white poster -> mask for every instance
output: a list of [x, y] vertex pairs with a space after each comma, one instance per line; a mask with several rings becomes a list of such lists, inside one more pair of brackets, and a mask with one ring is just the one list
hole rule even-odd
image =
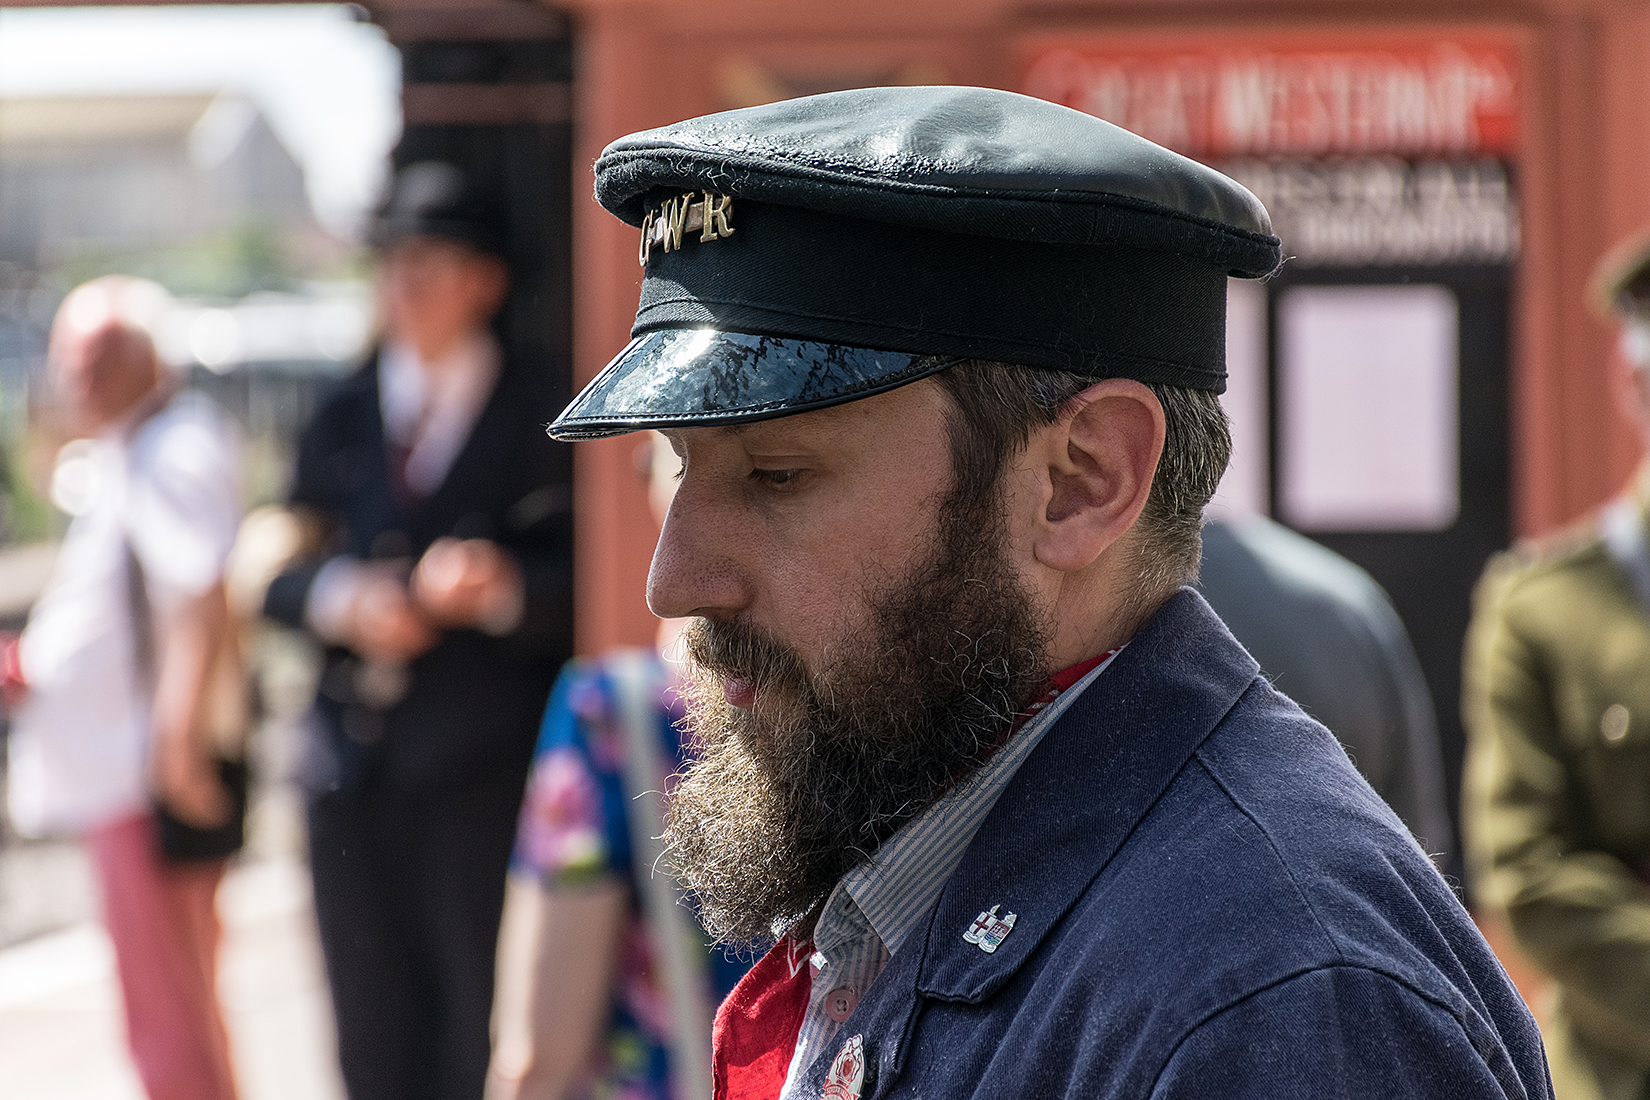
[[1451, 290], [1435, 285], [1296, 287], [1283, 292], [1278, 305], [1279, 505], [1290, 525], [1312, 531], [1436, 531], [1452, 526], [1459, 511], [1458, 410], [1458, 305]]

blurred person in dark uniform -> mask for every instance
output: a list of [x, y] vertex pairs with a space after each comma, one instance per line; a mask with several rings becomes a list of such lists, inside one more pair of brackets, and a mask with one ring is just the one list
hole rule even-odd
[[554, 408], [543, 368], [509, 359], [489, 328], [509, 285], [498, 209], [455, 166], [423, 161], [400, 170], [374, 232], [382, 263], [383, 341], [371, 358], [323, 403], [301, 438], [290, 507], [310, 536], [311, 553], [272, 581], [265, 612], [313, 634], [327, 650], [316, 703], [314, 750], [305, 767], [315, 898], [337, 1020], [340, 1057], [350, 1100], [480, 1097], [488, 1061], [494, 949], [515, 822], [538, 725], [553, 678], [571, 651], [571, 544], [566, 453], [541, 433]]
[[[1619, 498], [1570, 529], [1492, 558], [1480, 582], [1466, 651], [1464, 713], [1470, 737], [1462, 813], [1471, 888], [1479, 903], [1504, 916], [1517, 945], [1555, 980], [1556, 997], [1543, 1022], [1557, 1100], [1636, 1100], [1650, 1094], [1650, 636], [1649, 468], [1645, 467]], [[1626, 243], [1601, 264], [1594, 281], [1594, 303], [1619, 321], [1626, 369], [1617, 374], [1620, 404], [1650, 442], [1650, 237]]]
[[1460, 883], [1462, 872], [1447, 805], [1443, 761], [1431, 695], [1403, 623], [1378, 583], [1352, 561], [1268, 518], [1252, 513], [1212, 519], [1204, 528], [1199, 590], [1278, 688], [1333, 732], [1362, 774], [1396, 812], [1451, 882]]

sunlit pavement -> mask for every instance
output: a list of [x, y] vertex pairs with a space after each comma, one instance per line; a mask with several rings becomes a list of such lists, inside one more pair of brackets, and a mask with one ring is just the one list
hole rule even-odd
[[[341, 1100], [324, 978], [314, 926], [306, 868], [293, 858], [263, 858], [234, 868], [219, 894], [225, 934], [219, 978], [242, 1100]], [[111, 949], [99, 924], [86, 922], [0, 951], [0, 1093], [8, 1100], [145, 1100], [127, 1056]]]
[[[336, 1060], [329, 1001], [314, 921], [299, 796], [292, 781], [303, 740], [300, 718], [313, 694], [313, 662], [296, 643], [280, 635], [261, 639], [260, 691], [271, 716], [253, 739], [256, 785], [248, 821], [248, 847], [221, 887], [218, 902], [224, 930], [218, 988], [225, 1011], [241, 1100], [344, 1100]], [[0, 849], [0, 945], [0, 1012], [0, 1100], [146, 1100], [126, 1051], [123, 1017], [109, 940], [94, 918], [97, 892], [80, 846], [68, 841], [23, 844], [15, 841]]]

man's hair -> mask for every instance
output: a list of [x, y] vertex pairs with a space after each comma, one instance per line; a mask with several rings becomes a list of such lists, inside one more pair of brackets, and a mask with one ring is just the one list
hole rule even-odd
[[[1149, 608], [1175, 588], [1196, 578], [1200, 562], [1202, 511], [1214, 493], [1230, 457], [1231, 443], [1228, 421], [1215, 393], [1161, 384], [1149, 384], [1165, 414], [1167, 438], [1139, 524], [1137, 597]], [[935, 376], [951, 397], [957, 415], [952, 416], [948, 432], [959, 493], [996, 493], [1003, 468], [1036, 429], [1058, 421], [1070, 401], [1097, 380], [1074, 373], [968, 359]]]

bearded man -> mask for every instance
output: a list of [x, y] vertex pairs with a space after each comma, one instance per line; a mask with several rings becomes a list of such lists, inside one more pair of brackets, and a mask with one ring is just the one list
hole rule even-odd
[[1201, 515], [1228, 459], [1222, 412], [1225, 280], [1270, 274], [1280, 251], [1260, 202], [1224, 176], [1084, 114], [1007, 93], [960, 87], [840, 92], [679, 123], [619, 140], [597, 162], [597, 198], [641, 231], [642, 292], [633, 341], [550, 428], [569, 440], [659, 427], [685, 464], [648, 580], [650, 607], [662, 617], [690, 617], [691, 715], [703, 754], [673, 791], [667, 841], [709, 924], [727, 941], [778, 940], [718, 1013], [713, 1073], [718, 1097], [1548, 1097], [1539, 1036], [1511, 984], [1426, 856], [1353, 769], [1331, 734], [1277, 693], [1194, 590]]

